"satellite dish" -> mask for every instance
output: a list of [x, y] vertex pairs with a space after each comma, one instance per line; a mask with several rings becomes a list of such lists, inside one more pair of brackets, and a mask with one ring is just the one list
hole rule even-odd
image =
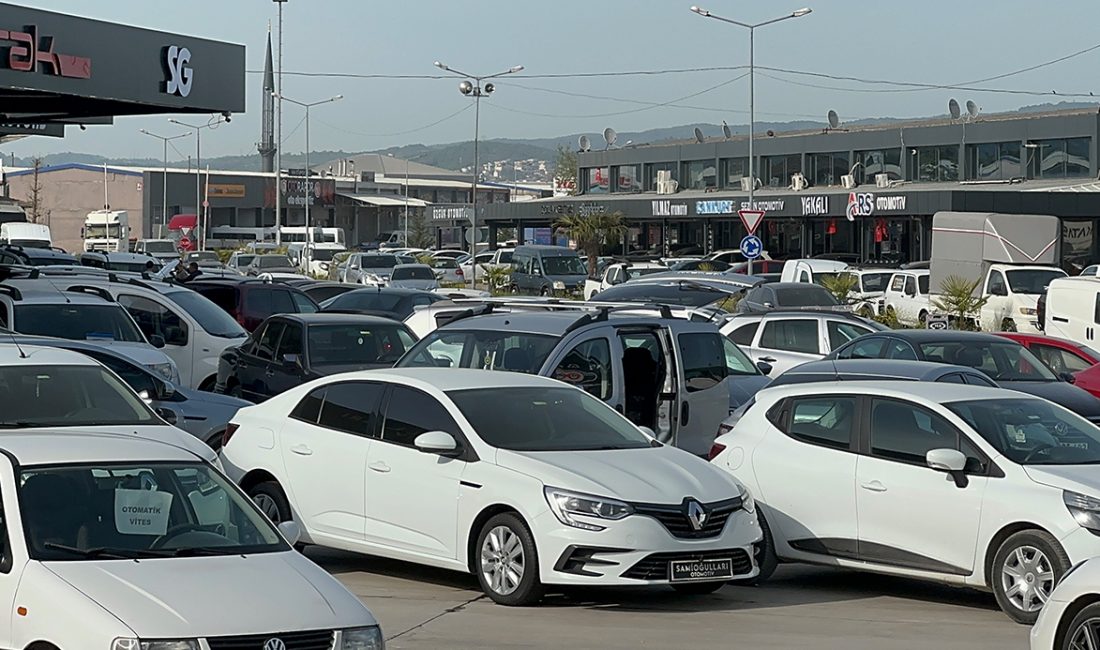
[[705, 139], [704, 135], [702, 131], [699, 127], [695, 127], [694, 132], [695, 139], [699, 143], [704, 143]]
[[839, 126], [839, 117], [835, 110], [829, 110], [827, 116], [829, 127], [831, 129], [837, 129]]
[[591, 146], [589, 137], [586, 135], [581, 135], [578, 139], [579, 148], [582, 152], [586, 152], [590, 151]]
[[732, 136], [732, 133], [730, 128], [724, 120], [722, 124], [723, 135], [726, 140], [730, 140]]
[[976, 117], [980, 110], [979, 108], [973, 100], [967, 100], [965, 104], [968, 115], [972, 118]]
[[953, 97], [949, 102], [949, 112], [952, 120], [956, 120], [960, 118], [961, 112], [960, 107], [957, 101]]
[[615, 130], [609, 127], [604, 129], [603, 136], [606, 142], [608, 148], [614, 145], [617, 138], [617, 134]]

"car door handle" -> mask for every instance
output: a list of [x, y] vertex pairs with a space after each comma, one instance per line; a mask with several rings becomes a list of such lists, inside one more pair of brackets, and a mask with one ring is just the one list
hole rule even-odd
[[686, 426], [688, 423], [690, 415], [689, 403], [685, 401], [682, 403], [680, 416], [680, 420], [679, 424], [682, 426]]
[[875, 480], [865, 483], [861, 484], [861, 488], [874, 492], [884, 492], [888, 490], [879, 480]]
[[387, 473], [391, 471], [391, 468], [384, 462], [381, 461], [370, 464], [368, 467], [373, 471], [381, 473]]
[[313, 451], [307, 446], [303, 444], [299, 444], [291, 447], [290, 451], [298, 455], [307, 456], [312, 455]]
[[1070, 319], [1061, 317], [1056, 316], [1052, 316], [1051, 319], [1056, 322], [1067, 323], [1068, 323]]
[[275, 375], [275, 371], [270, 369], [269, 369], [265, 372], [265, 376], [269, 377], [273, 377]]
[[776, 362], [776, 359], [772, 357], [768, 356], [763, 356], [765, 357], [759, 357], [758, 359], [759, 361], [763, 361], [768, 363], [772, 363]]

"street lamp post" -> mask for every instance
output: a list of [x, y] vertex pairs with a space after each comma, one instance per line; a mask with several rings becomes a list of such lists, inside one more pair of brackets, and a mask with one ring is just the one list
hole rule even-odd
[[163, 144], [163, 173], [162, 196], [162, 221], [165, 226], [168, 222], [167, 215], [167, 155], [168, 143], [172, 140], [189, 136], [192, 132], [187, 132], [173, 136], [162, 136], [151, 132], [145, 129], [139, 131], [144, 134], [161, 140]]
[[310, 162], [310, 108], [323, 104], [341, 100], [344, 95], [337, 95], [326, 99], [308, 103], [295, 100], [276, 92], [271, 94], [278, 100], [283, 100], [305, 108], [305, 159], [306, 179], [304, 193], [305, 225], [306, 243], [303, 253], [303, 259], [305, 263], [305, 268], [308, 274], [311, 257], [312, 237], [310, 230], [310, 204], [311, 200], [309, 196], [311, 175]]
[[201, 130], [208, 128], [213, 129], [220, 125], [230, 121], [223, 116], [218, 115], [216, 119], [212, 118], [204, 125], [193, 125], [174, 119], [169, 119], [170, 123], [190, 128], [194, 131], [196, 138], [196, 163], [195, 167], [196, 181], [196, 226], [198, 230], [198, 238], [200, 251], [205, 249], [205, 238], [204, 221], [202, 216], [201, 183]]
[[[524, 66], [518, 65], [498, 73], [485, 76], [472, 75], [452, 68], [436, 60], [434, 65], [440, 69], [464, 78], [459, 87], [461, 94], [475, 97], [475, 128], [474, 151], [474, 167], [472, 181], [471, 204], [472, 209], [471, 222], [472, 237], [474, 241], [471, 244], [471, 257], [476, 258], [477, 251], [476, 246], [478, 238], [477, 223], [477, 186], [480, 173], [479, 148], [480, 101], [483, 96], [487, 96], [495, 90], [495, 86], [490, 83], [482, 85], [483, 81], [522, 71]], [[477, 264], [471, 261], [472, 286], [476, 289]]]
[[[749, 187], [749, 210], [755, 210], [754, 194], [756, 185], [754, 151], [754, 132], [755, 114], [754, 91], [754, 42], [755, 32], [757, 28], [787, 20], [804, 16], [812, 12], [811, 8], [802, 8], [784, 16], [753, 24], [746, 23], [716, 15], [705, 9], [692, 5], [691, 11], [701, 16], [749, 29], [749, 84], [750, 88], [749, 97], [749, 120], [748, 161], [750, 182]], [[749, 259], [747, 273], [752, 274], [752, 260]]]
[[288, 0], [273, 0], [278, 5], [278, 51], [276, 69], [276, 91], [275, 95], [276, 103], [275, 109], [276, 117], [276, 134], [275, 197], [275, 236], [276, 246], [281, 246], [281, 160], [282, 138], [282, 108], [281, 99], [278, 95], [282, 90], [283, 25], [283, 6]]

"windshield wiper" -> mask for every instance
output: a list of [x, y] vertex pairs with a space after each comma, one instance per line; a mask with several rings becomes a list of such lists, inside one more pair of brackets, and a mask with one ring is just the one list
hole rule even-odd
[[36, 427], [49, 426], [45, 423], [16, 420], [18, 421], [6, 421], [0, 422], [0, 429], [34, 428]]
[[47, 542], [42, 546], [46, 549], [63, 551], [89, 559], [136, 559], [140, 557], [165, 557], [163, 553], [153, 550], [112, 548], [108, 547], [80, 548], [51, 542]]
[[231, 547], [183, 547], [176, 549], [169, 550], [170, 555], [177, 557], [216, 556], [233, 555], [237, 555], [242, 553]]

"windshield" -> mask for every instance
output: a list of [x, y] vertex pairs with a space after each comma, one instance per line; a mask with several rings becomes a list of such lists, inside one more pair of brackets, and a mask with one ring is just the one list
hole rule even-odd
[[815, 285], [808, 285], [801, 287], [787, 287], [774, 289], [778, 306], [789, 307], [830, 306], [838, 304], [832, 294], [822, 288]]
[[609, 302], [655, 303], [680, 306], [701, 307], [726, 299], [735, 294], [735, 292], [727, 292], [687, 282], [683, 284], [651, 284], [647, 283], [618, 285], [599, 293], [599, 300]]
[[827, 279], [833, 279], [837, 278], [838, 274], [831, 272], [815, 272], [813, 275], [813, 283], [817, 285], [823, 285]]
[[361, 257], [361, 267], [373, 269], [388, 268], [392, 268], [400, 263], [397, 256], [389, 255], [370, 255]]
[[648, 267], [644, 268], [628, 267], [623, 270], [627, 280], [636, 278], [656, 273], [667, 272], [668, 268], [658, 267]]
[[220, 260], [216, 252], [210, 251], [198, 251], [194, 252], [191, 252], [186, 255], [186, 261], [188, 262], [212, 261], [216, 262]]
[[235, 261], [234, 264], [238, 267], [243, 267], [249, 265], [257, 255], [253, 254], [239, 254], [234, 257]]
[[1027, 270], [1010, 270], [1006, 272], [1007, 280], [1012, 293], [1037, 295], [1042, 293], [1049, 283], [1056, 278], [1066, 277], [1066, 273], [1058, 269], [1031, 269]]
[[176, 247], [173, 242], [165, 240], [166, 241], [146, 241], [144, 244], [144, 251], [152, 253], [176, 253]]
[[401, 294], [383, 293], [374, 290], [352, 291], [335, 297], [321, 304], [322, 310], [385, 311], [397, 311], [403, 297]]
[[320, 249], [314, 248], [310, 250], [310, 256], [313, 261], [331, 261], [339, 253], [344, 251], [337, 249]]
[[314, 366], [337, 365], [360, 365], [383, 364], [390, 367], [401, 358], [405, 352], [415, 345], [416, 339], [402, 326], [396, 323], [392, 325], [376, 325], [364, 326], [360, 324], [313, 325], [308, 328], [308, 351], [310, 363]]
[[56, 304], [22, 305], [16, 304], [14, 330], [21, 333], [77, 340], [105, 340], [146, 343], [146, 340], [125, 310], [117, 304], [75, 304]]
[[1030, 465], [1072, 465], [1100, 463], [1100, 429], [1081, 417], [1055, 404], [1039, 399], [986, 399], [988, 400], [947, 403], [947, 407], [964, 420], [989, 443], [1013, 462]]
[[578, 389], [541, 386], [459, 390], [447, 393], [484, 442], [499, 449], [536, 452], [637, 449], [654, 446], [652, 441], [626, 420], [601, 401]]
[[110, 225], [86, 225], [84, 229], [84, 239], [102, 239], [111, 238], [116, 239], [120, 237], [120, 226], [116, 224]]
[[587, 270], [579, 258], [575, 256], [543, 256], [542, 261], [543, 267], [546, 274], [551, 276], [560, 275], [587, 275]]
[[427, 267], [416, 266], [414, 267], [401, 267], [395, 268], [391, 276], [391, 280], [404, 280], [408, 279], [419, 280], [434, 280], [435, 276], [431, 268]]
[[163, 423], [130, 388], [107, 370], [97, 365], [13, 365], [0, 368], [0, 428], [19, 428], [43, 426], [62, 426], [66, 427], [124, 425], [157, 425]]
[[292, 268], [294, 265], [288, 257], [279, 255], [262, 255], [256, 257], [252, 262], [259, 268]]
[[109, 259], [102, 267], [109, 270], [139, 273], [150, 269], [149, 262], [153, 262], [152, 270], [159, 270], [161, 265], [150, 257], [149, 259], [135, 262], [123, 262]]
[[1013, 381], [1057, 381], [1055, 375], [1037, 358], [1028, 350], [1019, 344], [1008, 341], [1002, 343], [966, 340], [951, 342], [928, 342], [919, 344], [924, 360], [966, 366], [979, 370], [998, 382]]
[[290, 550], [269, 521], [230, 482], [205, 463], [109, 463], [24, 468], [19, 477], [18, 490], [28, 550], [32, 559], [47, 561], [124, 560], [143, 558], [207, 555], [236, 555]]
[[248, 334], [239, 323], [235, 320], [224, 310], [202, 295], [191, 290], [169, 292], [165, 294], [167, 298], [178, 305], [193, 317], [206, 332], [213, 336], [227, 338], [243, 338]]
[[919, 293], [922, 295], [929, 295], [930, 275], [926, 274], [924, 275], [918, 276], [917, 280]]
[[870, 273], [861, 275], [862, 291], [867, 293], [876, 292], [885, 292], [892, 273]]
[[508, 250], [501, 250], [499, 253], [499, 257], [498, 262], [504, 264], [510, 264], [512, 261], [514, 251]]
[[397, 367], [435, 367], [470, 368], [519, 372], [529, 374], [537, 374], [559, 341], [557, 337], [546, 335], [489, 331], [441, 331], [437, 330], [424, 339], [398, 363]]

